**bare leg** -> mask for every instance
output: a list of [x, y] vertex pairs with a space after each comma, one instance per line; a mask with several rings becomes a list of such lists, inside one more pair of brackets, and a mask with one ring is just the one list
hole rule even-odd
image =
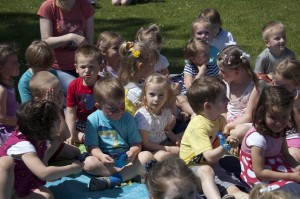
[[249, 195], [247, 193], [243, 192], [237, 187], [234, 185], [231, 186], [227, 188], [227, 193], [232, 195], [237, 199], [248, 199], [249, 197]]
[[21, 197], [15, 196], [12, 198], [14, 199], [54, 199], [54, 197], [50, 189], [47, 188], [43, 186], [40, 187], [36, 189], [31, 193], [28, 196], [20, 198]]
[[2, 156], [4, 157], [0, 157], [0, 174], [0, 199], [6, 199], [11, 198], [13, 192], [14, 178], [15, 180], [14, 173], [14, 161], [12, 157], [6, 156]]
[[289, 152], [294, 158], [298, 163], [299, 165], [300, 163], [300, 149], [299, 148], [291, 147], [287, 149], [289, 150]]

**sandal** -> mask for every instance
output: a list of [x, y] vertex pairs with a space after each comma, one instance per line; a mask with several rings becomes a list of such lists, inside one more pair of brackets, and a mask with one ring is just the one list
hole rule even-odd
[[111, 188], [111, 184], [109, 178], [110, 177], [97, 177], [99, 178], [94, 177], [92, 178], [91, 179], [89, 183], [89, 191], [95, 191], [109, 189]]

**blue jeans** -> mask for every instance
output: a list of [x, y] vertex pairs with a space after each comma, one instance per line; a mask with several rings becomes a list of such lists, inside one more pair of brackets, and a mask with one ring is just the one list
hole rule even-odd
[[58, 78], [61, 84], [63, 92], [64, 92], [64, 96], [67, 96], [67, 92], [69, 84], [70, 84], [72, 80], [73, 81], [76, 77], [71, 74], [72, 72], [71, 70], [70, 73], [65, 71], [55, 69], [57, 72]]

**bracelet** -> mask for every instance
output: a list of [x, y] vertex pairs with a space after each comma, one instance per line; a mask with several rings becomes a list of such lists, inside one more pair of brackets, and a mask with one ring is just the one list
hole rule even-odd
[[223, 134], [219, 131], [217, 133], [217, 137], [219, 138], [220, 142], [220, 144], [224, 150], [229, 151], [231, 150], [231, 146], [230, 145]]

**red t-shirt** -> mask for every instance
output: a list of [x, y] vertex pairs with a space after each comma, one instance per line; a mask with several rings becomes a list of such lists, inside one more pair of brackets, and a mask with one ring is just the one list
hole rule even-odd
[[[86, 0], [77, 0], [72, 10], [70, 11], [65, 11], [55, 5], [55, 0], [47, 0], [42, 3], [37, 14], [42, 17], [47, 18], [45, 19], [51, 20], [53, 27], [53, 37], [61, 36], [70, 33], [75, 33], [85, 37], [86, 29], [86, 25], [87, 19], [94, 15], [95, 11], [92, 5]], [[55, 62], [53, 66], [54, 68], [64, 70], [74, 70], [75, 52], [78, 47], [74, 42], [70, 42], [62, 46], [54, 49], [55, 57]]]
[[77, 78], [71, 82], [68, 88], [67, 97], [67, 107], [76, 107], [76, 114], [77, 120], [86, 122], [89, 115], [96, 110], [94, 97], [93, 96], [93, 86], [87, 86], [83, 85], [83, 80], [81, 77]]

